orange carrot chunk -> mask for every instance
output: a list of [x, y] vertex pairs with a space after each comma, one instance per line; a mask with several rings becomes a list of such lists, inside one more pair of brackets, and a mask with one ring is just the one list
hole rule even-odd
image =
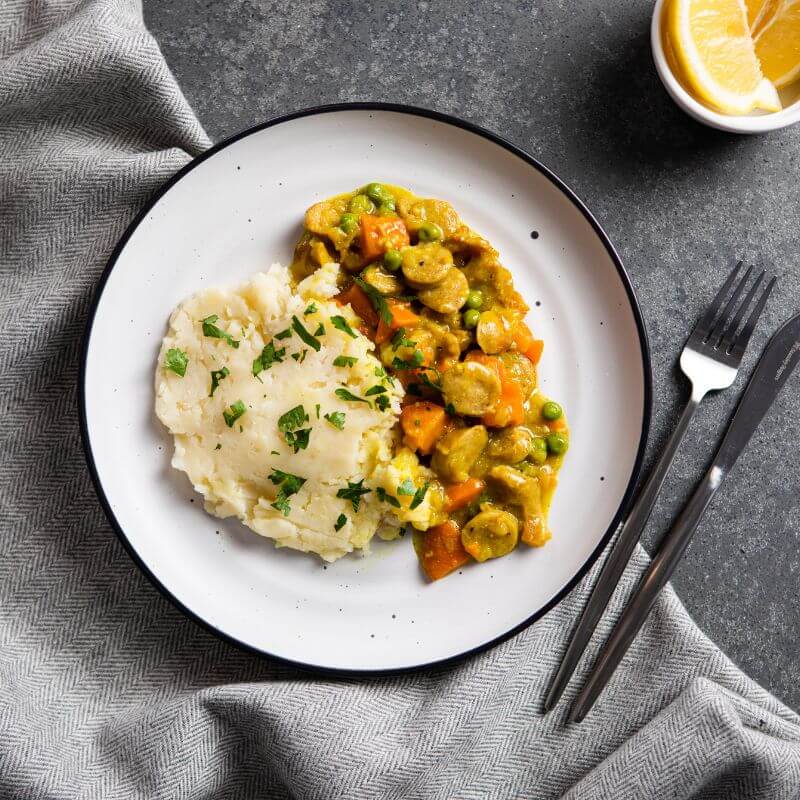
[[471, 559], [462, 544], [459, 526], [451, 520], [432, 528], [425, 532], [419, 555], [420, 565], [427, 576], [432, 580], [438, 580], [467, 563]]
[[350, 304], [353, 310], [368, 327], [374, 328], [378, 325], [379, 319], [371, 301], [364, 291], [356, 283], [352, 283], [346, 290], [338, 294], [335, 299], [341, 305]]
[[444, 505], [444, 511], [448, 513], [466, 506], [479, 497], [485, 486], [485, 482], [477, 478], [470, 478], [463, 482], [449, 485], [445, 489], [446, 498]]
[[516, 326], [513, 333], [513, 340], [517, 350], [525, 355], [535, 364], [537, 364], [542, 354], [544, 341], [535, 339], [529, 327], [523, 321], [519, 321]]
[[381, 344], [390, 339], [395, 331], [402, 327], [409, 328], [419, 322], [419, 316], [413, 312], [408, 304], [389, 299], [386, 302], [391, 318], [391, 323], [387, 324], [382, 317], [379, 321], [375, 339], [376, 344]]
[[430, 454], [439, 438], [443, 435], [447, 419], [447, 415], [444, 408], [434, 403], [424, 401], [406, 405], [402, 410], [400, 419], [401, 427], [404, 433], [404, 442], [409, 448], [417, 451], [424, 455]]
[[538, 364], [544, 348], [544, 340], [534, 340], [530, 347], [524, 351], [524, 355], [526, 355], [534, 365]]
[[385, 252], [390, 249], [399, 249], [410, 244], [409, 234], [404, 222], [399, 217], [381, 217], [365, 214], [360, 217], [361, 229], [361, 255], [367, 263], [382, 257]]

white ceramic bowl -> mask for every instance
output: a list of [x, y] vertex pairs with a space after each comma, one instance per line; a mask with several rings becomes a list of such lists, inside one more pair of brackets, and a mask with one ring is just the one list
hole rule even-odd
[[669, 95], [682, 110], [698, 121], [711, 127], [730, 132], [752, 134], [777, 130], [792, 124], [800, 120], [800, 100], [797, 89], [778, 92], [785, 107], [780, 112], [755, 112], [751, 114], [738, 116], [722, 114], [707, 107], [690, 95], [672, 71], [667, 60], [663, 47], [662, 26], [665, 0], [656, 0], [651, 25], [651, 46], [658, 75]]

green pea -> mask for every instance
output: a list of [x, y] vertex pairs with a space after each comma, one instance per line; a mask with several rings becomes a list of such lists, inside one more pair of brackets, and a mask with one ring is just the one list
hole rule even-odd
[[477, 325], [480, 318], [480, 312], [475, 309], [469, 309], [463, 313], [462, 318], [463, 324], [465, 328], [475, 328]]
[[375, 210], [375, 206], [368, 196], [363, 194], [359, 194], [351, 198], [348, 204], [348, 211], [352, 212], [355, 214], [370, 214]]
[[421, 242], [431, 242], [439, 240], [443, 237], [443, 232], [441, 227], [434, 223], [428, 222], [424, 222], [420, 227], [418, 231], [418, 237]]
[[385, 252], [383, 259], [384, 268], [391, 272], [395, 272], [400, 269], [402, 262], [402, 255], [399, 250], [394, 249], [390, 249]]
[[380, 203], [378, 210], [379, 215], [384, 216], [395, 214], [396, 210], [396, 204], [395, 199], [391, 196], [387, 196]]
[[549, 452], [555, 455], [561, 455], [566, 452], [568, 445], [566, 437], [560, 433], [549, 433], [546, 438], [546, 445]]
[[548, 450], [546, 440], [540, 437], [535, 437], [532, 442], [529, 455], [532, 461], [537, 464], [542, 464], [546, 459]]
[[465, 304], [468, 309], [479, 309], [483, 303], [483, 293], [479, 290], [469, 290]]
[[346, 213], [341, 216], [339, 223], [339, 227], [347, 234], [351, 233], [358, 226], [358, 218], [352, 213]]
[[563, 413], [562, 407], [557, 403], [553, 401], [548, 401], [543, 404], [541, 408], [541, 414], [544, 419], [550, 421], [554, 421], [560, 418]]
[[393, 199], [391, 194], [382, 184], [375, 182], [366, 185], [363, 191], [369, 198], [377, 203], [383, 202], [387, 197]]

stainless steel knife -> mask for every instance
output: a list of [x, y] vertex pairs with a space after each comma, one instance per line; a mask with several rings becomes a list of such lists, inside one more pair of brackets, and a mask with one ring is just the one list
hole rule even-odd
[[584, 718], [600, 694], [649, 614], [660, 592], [665, 586], [686, 549], [704, 513], [715, 493], [745, 447], [781, 389], [787, 381], [800, 360], [800, 313], [787, 321], [771, 338], [750, 379], [726, 433], [708, 470], [666, 536], [599, 657], [587, 682], [579, 695], [570, 713], [570, 720], [579, 722]]

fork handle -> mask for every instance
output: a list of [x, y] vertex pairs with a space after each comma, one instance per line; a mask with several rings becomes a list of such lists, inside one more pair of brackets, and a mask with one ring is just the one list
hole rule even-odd
[[669, 580], [690, 542], [695, 531], [705, 511], [724, 477], [724, 472], [716, 466], [711, 467], [678, 517], [641, 580], [629, 604], [620, 618], [597, 661], [587, 682], [577, 699], [570, 715], [571, 721], [579, 722], [583, 720], [611, 677], [647, 618], [660, 593]]
[[550, 711], [560, 699], [627, 565], [652, 511], [670, 466], [689, 426], [691, 420], [704, 395], [693, 386], [692, 393], [663, 452], [642, 488], [624, 523], [621, 531], [606, 560], [573, 634], [558, 671], [550, 687], [544, 703], [545, 712]]

